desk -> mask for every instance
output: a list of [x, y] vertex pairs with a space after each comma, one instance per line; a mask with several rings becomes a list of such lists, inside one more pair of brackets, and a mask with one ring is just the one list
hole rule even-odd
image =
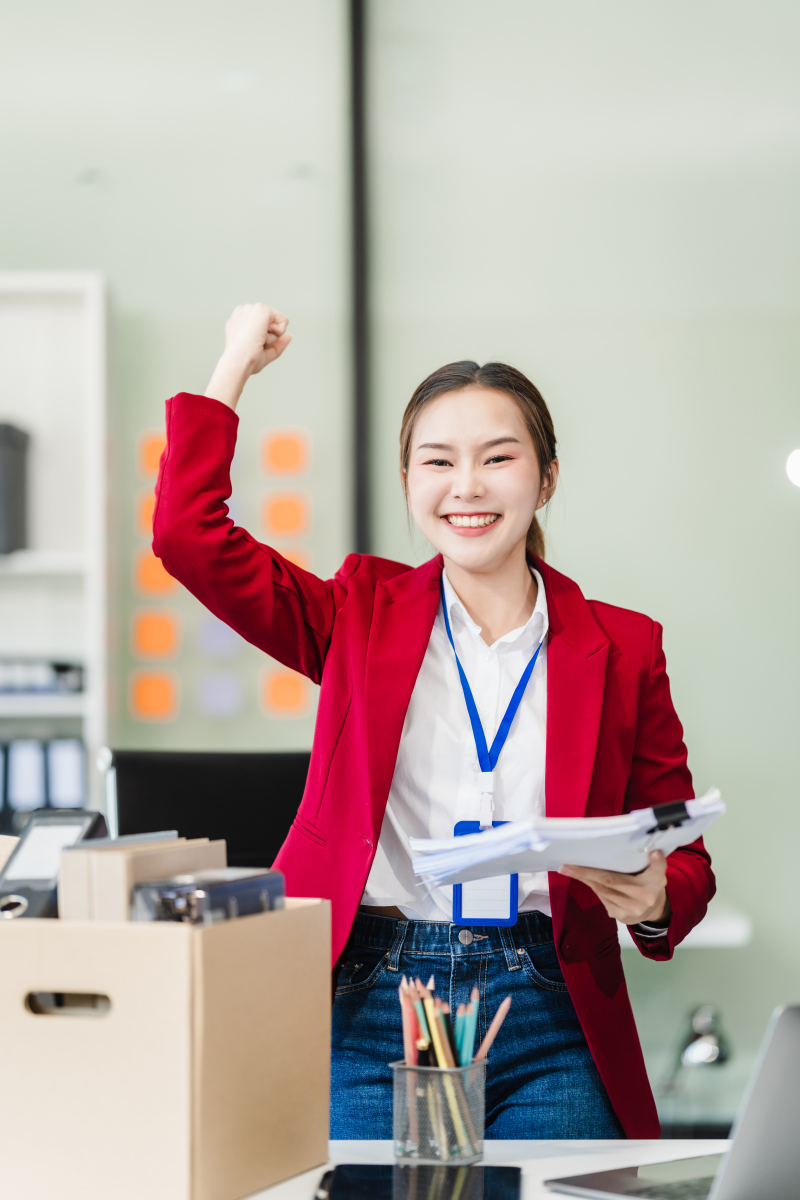
[[[556, 1194], [541, 1185], [545, 1179], [647, 1162], [654, 1162], [723, 1152], [730, 1146], [728, 1141], [693, 1140], [591, 1141], [510, 1141], [490, 1140], [485, 1142], [485, 1164], [521, 1166], [523, 1174], [522, 1200], [555, 1200]], [[393, 1143], [389, 1141], [331, 1141], [330, 1146], [331, 1163], [391, 1163], [393, 1159]], [[315, 1188], [325, 1169], [321, 1167], [256, 1194], [250, 1200], [312, 1200]]]

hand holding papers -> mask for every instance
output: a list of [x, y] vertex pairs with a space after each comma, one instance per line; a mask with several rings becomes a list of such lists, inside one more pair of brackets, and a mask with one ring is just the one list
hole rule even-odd
[[701, 798], [636, 810], [618, 817], [586, 818], [556, 818], [536, 817], [527, 822], [507, 823], [480, 833], [445, 839], [409, 839], [416, 856], [412, 861], [415, 874], [438, 885], [455, 883], [519, 872], [556, 871], [566, 863], [633, 874], [648, 867], [650, 850], [661, 850], [665, 856], [702, 835], [726, 811], [719, 790], [713, 788]]

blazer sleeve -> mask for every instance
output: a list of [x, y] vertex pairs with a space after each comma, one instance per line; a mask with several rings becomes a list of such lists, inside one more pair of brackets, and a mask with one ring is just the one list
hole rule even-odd
[[232, 409], [209, 397], [181, 393], [166, 402], [167, 443], [160, 464], [153, 524], [153, 549], [170, 575], [182, 583], [199, 601], [251, 643], [285, 665], [319, 683], [331, 638], [337, 608], [344, 599], [348, 564], [354, 569], [359, 556], [352, 556], [335, 580], [324, 581], [295, 565], [233, 523], [226, 504], [231, 495], [230, 468], [236, 442], [238, 418]]
[[[692, 798], [694, 794], [681, 723], [673, 706], [662, 643], [662, 626], [653, 622], [649, 669], [645, 672], [640, 697], [639, 716], [631, 770], [625, 801], [625, 811], [671, 801]], [[671, 853], [667, 861], [667, 890], [673, 914], [662, 938], [647, 939], [639, 937], [635, 927], [629, 928], [639, 950], [647, 957], [658, 960], [670, 959], [675, 948], [705, 915], [708, 903], [716, 889], [710, 858], [701, 838]]]

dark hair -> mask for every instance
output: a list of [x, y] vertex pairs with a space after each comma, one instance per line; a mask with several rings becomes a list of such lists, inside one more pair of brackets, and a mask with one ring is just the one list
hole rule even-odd
[[[413, 431], [422, 408], [432, 400], [444, 394], [477, 385], [506, 394], [516, 403], [533, 441], [543, 480], [548, 481], [551, 477], [551, 469], [556, 456], [556, 439], [551, 415], [541, 393], [525, 375], [515, 368], [502, 363], [492, 362], [479, 366], [476, 362], [465, 360], [445, 365], [432, 373], [417, 387], [404, 412], [400, 434], [400, 456], [405, 492]], [[537, 557], [544, 558], [545, 542], [543, 532], [535, 514], [527, 535], [527, 546]]]

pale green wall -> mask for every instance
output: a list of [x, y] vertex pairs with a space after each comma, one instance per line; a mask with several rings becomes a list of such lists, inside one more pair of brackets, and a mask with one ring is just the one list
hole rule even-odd
[[[33, 0], [3, 7], [0, 47], [0, 262], [4, 268], [99, 268], [109, 280], [110, 548], [112, 684], [111, 744], [141, 747], [262, 748], [310, 745], [314, 718], [270, 719], [260, 712], [255, 695], [264, 657], [247, 645], [222, 664], [204, 658], [196, 636], [202, 612], [191, 596], [137, 599], [131, 585], [133, 555], [148, 540], [135, 532], [135, 496], [151, 484], [136, 474], [136, 443], [140, 431], [163, 425], [163, 400], [178, 390], [203, 391], [222, 344], [222, 326], [234, 304], [262, 298], [289, 313], [296, 340], [281, 362], [251, 384], [242, 410], [241, 453], [234, 497], [243, 518], [258, 533], [258, 501], [270, 483], [257, 469], [256, 437], [266, 426], [306, 426], [312, 434], [313, 467], [301, 484], [312, 492], [314, 517], [307, 545], [318, 573], [330, 575], [350, 548], [346, 5], [335, 0], [226, 0], [152, 0], [110, 5], [99, 0]], [[179, 719], [164, 725], [133, 721], [126, 710], [127, 674], [140, 663], [129, 652], [130, 613], [140, 605], [175, 609], [183, 624], [182, 650], [170, 667], [180, 676], [182, 697]], [[245, 684], [245, 704], [239, 717], [226, 719], [201, 716], [194, 695], [200, 673], [221, 668], [235, 672]]]
[[800, 759], [800, 492], [785, 478], [785, 458], [800, 442], [800, 75], [800, 9], [789, 0], [762, 3], [629, 0], [497, 0], [489, 6], [470, 0], [390, 0], [372, 6], [377, 310], [375, 469], [377, 550], [394, 558], [420, 560], [425, 546], [410, 547], [397, 476], [397, 436], [402, 410], [415, 385], [432, 369], [455, 358], [506, 359], [536, 380], [552, 408], [560, 441], [562, 480], [549, 522], [550, 560], [593, 597], [647, 612], [663, 623], [671, 678], [698, 789], [720, 785], [730, 813], [709, 836], [722, 898], [749, 912], [756, 924], [753, 944], [742, 950], [684, 951], [673, 964], [658, 967], [625, 954], [644, 1039], [652, 1058], [677, 1029], [692, 1002], [719, 1002], [743, 1061], [757, 1043], [773, 1004], [800, 998], [800, 921], [796, 918]]

